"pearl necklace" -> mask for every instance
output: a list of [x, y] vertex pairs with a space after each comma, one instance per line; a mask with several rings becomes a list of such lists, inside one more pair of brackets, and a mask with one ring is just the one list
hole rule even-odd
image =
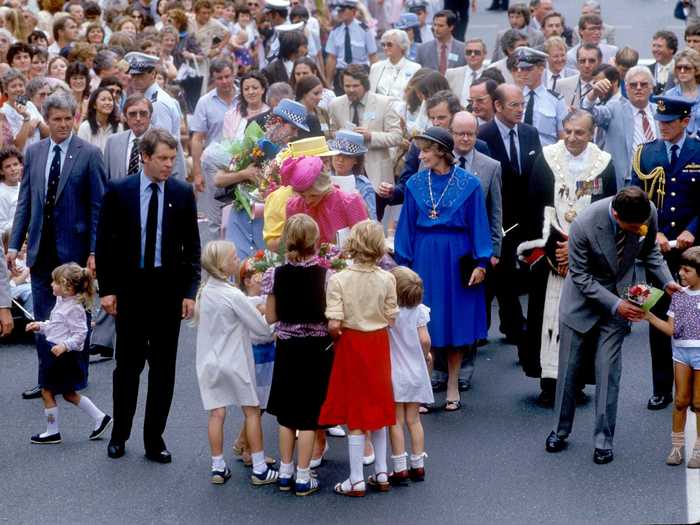
[[437, 219], [439, 215], [438, 208], [448, 189], [453, 180], [455, 171], [453, 166], [450, 171], [450, 177], [436, 204], [433, 193], [432, 188], [432, 170], [428, 170], [428, 183], [429, 195], [432, 209], [428, 215], [430, 219], [435, 220]]

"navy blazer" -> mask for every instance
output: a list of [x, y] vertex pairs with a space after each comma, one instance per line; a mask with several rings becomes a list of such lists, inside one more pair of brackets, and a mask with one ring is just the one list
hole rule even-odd
[[[398, 181], [395, 185], [391, 199], [387, 200], [387, 204], [392, 205], [398, 205], [404, 202], [405, 185], [409, 178], [419, 171], [420, 163], [419, 155], [420, 151], [415, 142], [416, 141], [412, 141], [404, 160], [404, 167]], [[477, 139], [475, 145], [475, 149], [481, 153], [490, 157], [490, 151], [488, 146], [484, 141]]]
[[[140, 199], [140, 175], [110, 181], [105, 192], [99, 220], [96, 255], [97, 272], [100, 285], [100, 297], [132, 292], [134, 279], [141, 266], [141, 222]], [[194, 299], [200, 282], [200, 243], [195, 198], [190, 185], [171, 177], [165, 181], [162, 226], [161, 255], [162, 268], [168, 275], [179, 298]], [[144, 293], [143, 289], [135, 292]]]
[[[73, 261], [84, 266], [89, 255], [95, 252], [97, 227], [106, 176], [102, 152], [97, 148], [73, 134], [59, 179], [54, 210], [56, 251], [61, 264]], [[32, 145], [27, 149], [24, 159], [24, 173], [20, 186], [18, 200], [9, 245], [10, 249], [19, 250], [26, 238], [28, 243], [27, 264], [30, 268], [36, 264], [42, 234], [46, 188], [46, 166], [49, 156], [50, 139], [46, 138]]]
[[517, 124], [517, 129], [520, 152], [520, 161], [521, 175], [515, 175], [498, 127], [494, 120], [483, 125], [479, 129], [478, 138], [487, 142], [493, 158], [501, 163], [502, 183], [503, 226], [506, 231], [515, 224], [521, 224], [519, 235], [524, 235], [524, 228], [529, 223], [528, 218], [532, 212], [525, 197], [528, 193], [530, 179], [536, 158], [541, 154], [542, 148], [537, 129], [532, 126], [522, 123]]
[[[685, 229], [697, 237], [700, 208], [700, 142], [694, 138], [687, 136], [680, 152], [678, 160], [674, 170], [670, 172], [670, 165], [664, 141], [659, 139], [643, 145], [640, 166], [642, 173], [648, 173], [657, 166], [663, 167], [665, 172], [665, 195], [661, 204], [656, 193], [652, 199], [658, 210], [658, 229], [670, 240], [675, 240]], [[645, 185], [633, 170], [632, 175], [632, 183], [644, 189]]]

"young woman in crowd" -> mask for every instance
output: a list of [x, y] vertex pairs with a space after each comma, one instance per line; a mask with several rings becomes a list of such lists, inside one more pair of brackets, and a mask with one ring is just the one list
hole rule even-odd
[[83, 139], [104, 151], [108, 137], [120, 131], [121, 129], [121, 122], [119, 109], [110, 90], [105, 87], [98, 87], [90, 96], [88, 102], [86, 119], [80, 125], [78, 131], [78, 136]]

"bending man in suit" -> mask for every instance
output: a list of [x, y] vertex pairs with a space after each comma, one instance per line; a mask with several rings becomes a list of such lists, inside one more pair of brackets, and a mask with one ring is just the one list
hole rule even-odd
[[[51, 287], [51, 273], [57, 266], [69, 262], [75, 262], [95, 272], [95, 247], [98, 217], [106, 178], [102, 154], [98, 148], [73, 135], [72, 128], [77, 107], [72, 97], [57, 93], [46, 99], [43, 110], [50, 133], [49, 137], [28, 147], [24, 161], [24, 174], [21, 183], [7, 257], [10, 268], [14, 268], [15, 259], [26, 238], [28, 243], [27, 265], [30, 269], [35, 319], [47, 320], [56, 300]], [[40, 397], [39, 387], [23, 393], [24, 398]], [[88, 353], [84, 351], [83, 371], [87, 376]]]
[[171, 177], [177, 153], [177, 141], [165, 130], [154, 128], [144, 134], [139, 145], [143, 167], [137, 175], [109, 182], [99, 222], [97, 249], [101, 304], [106, 312], [116, 316], [117, 347], [116, 362], [113, 378], [114, 427], [108, 449], [108, 457], [118, 458], [124, 455], [136, 408], [140, 375], [147, 359], [149, 364], [148, 390], [144, 429], [144, 444], [147, 459], [161, 463], [169, 463], [171, 458], [162, 437], [165, 428], [174, 390], [176, 356], [181, 320], [191, 318], [200, 277], [200, 244], [194, 195], [189, 185]]
[[621, 349], [630, 321], [635, 322], [644, 319], [644, 310], [623, 298], [627, 287], [643, 280], [645, 276], [636, 274], [635, 262], [639, 259], [648, 272], [664, 285], [665, 290], [670, 294], [681, 289], [674, 281], [656, 243], [657, 227], [657, 213], [644, 192], [638, 187], [627, 187], [615, 195], [592, 204], [580, 214], [572, 224], [569, 231], [568, 258], [569, 270], [562, 289], [560, 303], [560, 351], [555, 406], [555, 427], [546, 440], [546, 451], [558, 452], [564, 449], [572, 428], [576, 405], [575, 399], [585, 352], [584, 343], [587, 333], [597, 331], [595, 363], [596, 389], [595, 402], [594, 463], [603, 464], [613, 461], [613, 447], [622, 360]]

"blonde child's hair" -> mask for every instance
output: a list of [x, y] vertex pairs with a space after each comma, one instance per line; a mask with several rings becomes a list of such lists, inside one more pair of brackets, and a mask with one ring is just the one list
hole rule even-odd
[[66, 291], [74, 293], [80, 303], [87, 309], [91, 307], [95, 294], [94, 279], [91, 272], [87, 268], [83, 268], [76, 263], [70, 262], [59, 266], [52, 271], [52, 279]]
[[343, 247], [343, 249], [348, 256], [356, 262], [368, 264], [376, 264], [386, 253], [384, 232], [381, 224], [377, 222], [367, 219], [358, 223], [353, 226], [349, 236]]
[[212, 278], [222, 281], [228, 281], [229, 277], [225, 273], [223, 268], [228, 260], [236, 254], [236, 249], [234, 244], [229, 241], [221, 240], [215, 240], [207, 243], [202, 251], [201, 262], [202, 267], [206, 272], [198, 290], [196, 298], [194, 313], [191, 324], [196, 325], [199, 319], [200, 304], [201, 294], [209, 279]]
[[285, 242], [287, 259], [291, 262], [298, 262], [316, 253], [316, 247], [320, 234], [318, 226], [314, 219], [308, 215], [300, 213], [292, 216], [287, 219], [285, 225], [283, 235]]
[[417, 306], [422, 303], [424, 291], [423, 282], [419, 275], [409, 268], [402, 266], [397, 266], [389, 271], [394, 275], [396, 281], [397, 297], [398, 306], [403, 307], [412, 308]]

